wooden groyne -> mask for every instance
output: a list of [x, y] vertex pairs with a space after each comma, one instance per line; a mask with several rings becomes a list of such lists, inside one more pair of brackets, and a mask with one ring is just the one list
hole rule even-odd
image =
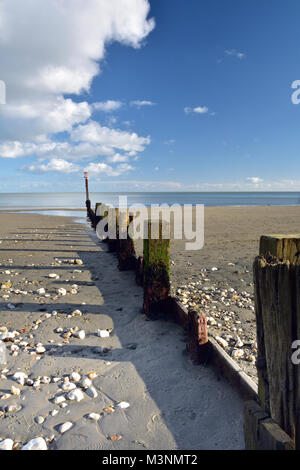
[[[220, 346], [214, 339], [208, 336], [206, 316], [192, 310], [188, 310], [170, 294], [170, 240], [164, 237], [165, 226], [162, 222], [149, 222], [148, 235], [144, 241], [143, 257], [136, 258], [134, 243], [127, 230], [133, 217], [127, 214], [119, 227], [118, 211], [112, 212], [117, 228], [117, 239], [108, 241], [109, 250], [117, 253], [119, 270], [135, 270], [137, 284], [143, 287], [144, 291], [143, 311], [151, 320], [162, 315], [183, 327], [188, 334], [187, 349], [194, 364], [210, 364], [229, 381], [246, 401], [244, 415], [245, 444], [247, 449], [276, 450], [300, 449], [300, 401], [299, 397], [300, 381], [299, 367], [291, 362], [292, 344], [300, 335], [300, 273], [298, 263], [300, 248], [300, 236], [284, 236], [262, 237], [260, 247], [260, 256], [254, 261], [254, 274], [258, 348], [258, 358], [257, 363], [259, 383], [258, 387]], [[94, 228], [108, 213], [108, 207], [99, 203], [94, 210], [88, 208], [88, 216]], [[152, 237], [152, 232], [158, 232], [159, 236]]]

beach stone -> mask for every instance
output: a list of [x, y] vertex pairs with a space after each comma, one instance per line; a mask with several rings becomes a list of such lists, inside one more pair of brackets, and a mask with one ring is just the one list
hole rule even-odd
[[62, 385], [62, 389], [67, 392], [69, 392], [75, 389], [76, 389], [76, 385], [74, 383], [70, 382], [66, 382]]
[[63, 434], [73, 427], [73, 423], [69, 422], [66, 422], [62, 424], [59, 428], [59, 433], [62, 434]]
[[14, 441], [10, 439], [6, 439], [0, 442], [0, 450], [8, 450], [8, 451], [13, 449]]
[[66, 400], [64, 396], [61, 395], [54, 398], [54, 403], [56, 404], [60, 404], [62, 403], [66, 401], [64, 400]]
[[28, 379], [28, 378], [27, 374], [26, 374], [22, 372], [17, 372], [13, 375], [13, 379], [17, 382], [22, 385], [24, 385], [26, 379]]
[[70, 381], [74, 382], [75, 383], [79, 382], [81, 379], [81, 377], [79, 373], [75, 372], [73, 372], [70, 376]]
[[123, 401], [119, 403], [115, 406], [122, 409], [126, 409], [126, 408], [130, 407], [130, 404], [124, 401]]
[[43, 437], [40, 437], [33, 439], [27, 443], [27, 444], [22, 447], [22, 450], [36, 450], [43, 451], [47, 450], [47, 446], [46, 442]]
[[44, 417], [40, 416], [39, 416], [35, 418], [35, 422], [38, 424], [43, 424], [45, 420]]
[[81, 390], [77, 389], [75, 389], [68, 393], [67, 397], [69, 400], [79, 402], [83, 400], [84, 398], [84, 396]]
[[58, 288], [60, 289], [57, 289], [57, 293], [63, 296], [65, 296], [67, 293], [66, 289], [62, 288]]
[[36, 292], [38, 293], [36, 294], [42, 295], [46, 293], [46, 290], [43, 288], [38, 289]]
[[80, 382], [80, 386], [85, 389], [87, 389], [92, 386], [92, 381], [90, 379], [86, 378], [85, 378]]
[[94, 421], [98, 421], [100, 419], [100, 415], [96, 413], [91, 413], [88, 415], [88, 419], [90, 419]]

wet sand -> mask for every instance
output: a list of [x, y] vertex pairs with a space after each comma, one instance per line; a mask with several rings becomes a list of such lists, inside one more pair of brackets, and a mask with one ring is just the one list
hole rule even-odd
[[[240, 449], [244, 448], [243, 431], [242, 402], [234, 390], [209, 367], [194, 367], [185, 352], [186, 339], [182, 330], [174, 324], [160, 320], [155, 322], [148, 321], [141, 313], [143, 290], [136, 286], [133, 273], [119, 273], [114, 255], [106, 252], [106, 247], [98, 244], [93, 232], [69, 218], [28, 214], [0, 214], [0, 221], [0, 306], [1, 316], [0, 327], [8, 328], [8, 365], [3, 367], [0, 379], [0, 439], [12, 438], [17, 449], [35, 437], [45, 437], [49, 449]], [[176, 242], [171, 249], [175, 264], [172, 268], [173, 283], [182, 283], [204, 266], [209, 268], [208, 259], [192, 257], [192, 265], [187, 265], [188, 258]], [[72, 372], [77, 372], [83, 377], [94, 371], [92, 384], [97, 395], [93, 398], [77, 384], [84, 397], [79, 403], [66, 399], [66, 405], [54, 403], [56, 397], [67, 397], [68, 393], [63, 390]], [[17, 372], [24, 372], [29, 378], [28, 385], [20, 385], [12, 377]], [[112, 330], [109, 338], [100, 338], [97, 334], [98, 329]], [[71, 421], [72, 427], [62, 435], [59, 431], [61, 424]], [[8, 396], [13, 385], [21, 390], [20, 396]], [[74, 336], [76, 328], [86, 331], [82, 340]], [[100, 417], [97, 423], [87, 418], [90, 413], [98, 413]], [[131, 405], [124, 410], [117, 406], [123, 401]], [[57, 289], [66, 289], [66, 295], [59, 294]], [[75, 315], [74, 310], [81, 310], [82, 316]], [[49, 278], [49, 274], [57, 274], [59, 278]], [[215, 273], [223, 279], [224, 272]], [[215, 259], [213, 264], [222, 267]]]

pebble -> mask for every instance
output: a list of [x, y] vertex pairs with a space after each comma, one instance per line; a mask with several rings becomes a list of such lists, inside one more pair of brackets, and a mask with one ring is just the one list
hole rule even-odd
[[69, 422], [66, 422], [62, 424], [59, 428], [59, 433], [62, 434], [64, 433], [73, 427], [73, 423]]
[[88, 416], [88, 418], [92, 420], [97, 421], [100, 419], [100, 415], [96, 413], [90, 413]]
[[89, 378], [85, 378], [80, 382], [80, 386], [85, 389], [87, 389], [92, 386], [92, 382]]
[[102, 338], [106, 338], [110, 336], [110, 332], [107, 330], [98, 330], [98, 336]]
[[66, 289], [62, 288], [58, 288], [60, 289], [57, 289], [57, 293], [63, 296], [65, 296], [67, 293]]
[[24, 385], [26, 379], [28, 379], [28, 377], [25, 373], [21, 372], [17, 372], [13, 375], [13, 379], [17, 382], [22, 385]]
[[228, 342], [224, 339], [218, 336], [215, 337], [216, 340], [222, 347], [227, 348], [228, 346]]
[[46, 351], [45, 347], [41, 346], [43, 345], [38, 345], [35, 350], [37, 354], [44, 354]]
[[11, 389], [11, 394], [15, 396], [19, 396], [21, 392], [19, 388], [12, 386]]
[[75, 372], [73, 372], [70, 376], [70, 381], [74, 382], [75, 383], [79, 382], [81, 379], [81, 377], [79, 373]]
[[116, 406], [122, 409], [126, 409], [126, 408], [130, 407], [130, 404], [124, 401], [121, 402], [116, 405]]
[[62, 385], [62, 389], [67, 392], [69, 392], [76, 389], [76, 385], [74, 383], [70, 382], [66, 382]]
[[69, 400], [79, 402], [83, 400], [84, 398], [84, 396], [81, 390], [77, 389], [75, 389], [68, 393], [67, 397]]
[[82, 340], [85, 339], [86, 335], [84, 330], [79, 330], [81, 331], [75, 332], [74, 331], [73, 336]]
[[0, 442], [0, 450], [8, 450], [8, 451], [13, 449], [14, 441], [10, 439], [6, 439]]
[[64, 396], [61, 395], [54, 398], [54, 404], [60, 404], [64, 402], [66, 401], [64, 400], [66, 400]]
[[27, 444], [22, 447], [22, 450], [34, 450], [43, 451], [47, 450], [47, 446], [46, 442], [43, 437], [39, 437], [29, 441]]
[[36, 423], [41, 424], [43, 424], [45, 420], [44, 417], [40, 416], [39, 416], [35, 418]]
[[41, 288], [36, 291], [38, 293], [36, 294], [42, 295], [46, 293], [46, 292], [45, 288]]

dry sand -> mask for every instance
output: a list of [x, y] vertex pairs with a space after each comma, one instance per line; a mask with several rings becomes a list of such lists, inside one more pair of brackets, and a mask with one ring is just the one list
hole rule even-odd
[[[26, 214], [0, 214], [0, 283], [10, 282], [13, 287], [0, 290], [1, 325], [20, 332], [15, 341], [6, 343], [9, 352], [7, 370], [0, 378], [0, 406], [3, 410], [14, 404], [23, 408], [18, 412], [2, 413], [0, 417], [0, 436], [24, 444], [30, 439], [41, 436], [53, 441], [47, 445], [52, 449], [243, 449], [243, 431], [242, 402], [234, 390], [209, 367], [193, 366], [185, 352], [185, 334], [177, 325], [163, 321], [149, 322], [141, 312], [143, 290], [135, 285], [133, 273], [119, 273], [114, 255], [106, 253], [106, 248], [98, 244], [93, 232], [83, 225], [74, 223], [71, 218]], [[221, 228], [217, 219], [214, 224], [219, 227], [219, 241], [206, 238], [213, 258], [205, 251], [192, 255], [192, 266], [187, 266], [187, 253], [181, 253], [180, 243], [173, 246], [173, 283], [183, 283], [191, 276], [199, 274], [199, 267], [209, 267], [215, 264], [225, 270], [217, 273], [221, 282], [227, 274], [226, 266], [227, 260], [240, 262], [239, 269], [249, 260], [249, 253], [241, 260], [230, 239], [232, 228], [228, 225], [226, 234], [221, 235]], [[67, 407], [62, 408], [52, 402], [57, 395], [66, 395], [61, 391], [62, 382], [52, 383], [53, 377], [65, 378], [76, 370], [83, 376], [94, 370], [98, 376], [92, 381], [98, 396], [92, 400], [84, 391], [84, 399], [79, 403], [67, 401]], [[11, 378], [16, 371], [25, 372], [33, 381], [41, 376], [51, 377], [51, 384], [41, 384], [39, 391], [28, 385], [20, 386]], [[71, 338], [67, 341], [56, 330], [59, 326], [65, 330], [76, 327], [85, 330], [85, 339]], [[3, 400], [2, 396], [10, 391], [13, 384], [21, 389], [21, 395]], [[102, 339], [97, 336], [97, 329], [113, 328], [110, 338]], [[59, 426], [68, 421], [74, 424], [63, 436], [58, 433]], [[227, 239], [231, 249], [231, 254], [220, 248], [222, 237]], [[37, 343], [42, 343], [47, 350], [38, 357], [35, 352]], [[97, 423], [87, 419], [87, 415], [94, 412], [102, 415]], [[127, 401], [131, 406], [125, 410], [116, 408], [116, 403]], [[67, 296], [57, 295], [57, 288], [66, 288]], [[69, 264], [73, 259], [82, 259], [83, 266]], [[83, 316], [70, 316], [75, 309], [81, 309]], [[11, 346], [19, 345], [18, 356], [11, 351]], [[49, 273], [57, 273], [60, 279], [49, 279]], [[47, 297], [35, 291], [45, 287]], [[26, 347], [16, 342], [21, 339], [29, 343]], [[44, 417], [44, 422], [39, 424], [34, 421], [38, 417]], [[121, 436], [122, 440], [112, 441], [111, 436]], [[15, 290], [27, 291], [27, 295], [17, 294]], [[70, 287], [74, 284], [78, 286], [73, 294]], [[58, 410], [56, 417], [49, 414], [54, 410]], [[111, 406], [115, 412], [103, 411]]]

